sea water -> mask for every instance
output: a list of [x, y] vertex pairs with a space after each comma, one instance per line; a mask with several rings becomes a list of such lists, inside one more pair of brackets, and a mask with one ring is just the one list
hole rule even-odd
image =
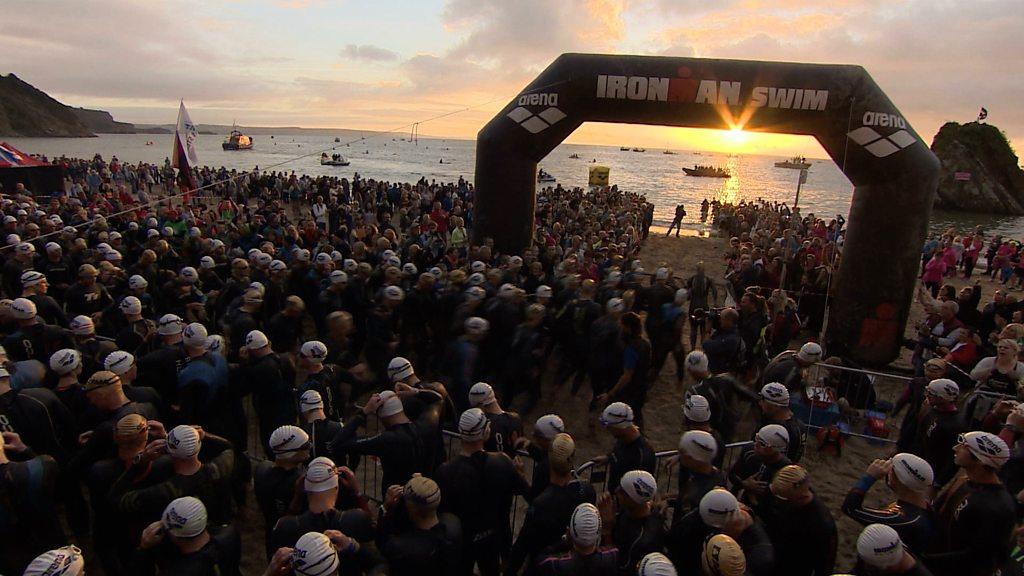
[[[688, 229], [699, 229], [699, 204], [703, 199], [736, 202], [761, 198], [793, 205], [799, 171], [774, 167], [781, 157], [704, 152], [697, 150], [674, 150], [675, 155], [663, 154], [663, 149], [648, 149], [644, 152], [620, 151], [618, 147], [574, 144], [561, 144], [539, 164], [565, 187], [586, 186], [589, 167], [596, 163], [610, 168], [610, 182], [623, 188], [645, 194], [655, 205], [655, 223], [667, 226], [678, 203], [686, 205]], [[200, 135], [198, 149], [201, 164], [243, 170], [258, 168], [314, 175], [325, 174], [351, 178], [357, 172], [365, 178], [404, 182], [420, 180], [455, 181], [461, 176], [472, 182], [475, 163], [475, 140], [420, 138], [413, 143], [406, 134], [366, 134], [364, 138], [347, 134], [336, 144], [332, 135], [294, 135], [256, 136], [254, 149], [243, 151], [222, 151], [223, 135]], [[9, 138], [9, 142], [26, 153], [90, 158], [98, 152], [107, 160], [116, 155], [122, 162], [162, 163], [171, 153], [172, 135], [137, 134], [133, 135], [104, 135], [94, 138]], [[825, 219], [848, 214], [854, 187], [830, 159], [812, 159], [807, 181], [801, 188], [799, 205], [805, 215], [810, 211]], [[931, 224], [933, 232], [953, 227], [962, 232], [979, 225], [989, 234], [1002, 234], [1017, 238], [1024, 237], [1024, 217], [934, 211]], [[727, 168], [733, 177], [726, 179], [688, 177], [680, 169], [698, 164]], [[320, 166], [320, 153], [340, 153], [352, 161], [348, 167]]]

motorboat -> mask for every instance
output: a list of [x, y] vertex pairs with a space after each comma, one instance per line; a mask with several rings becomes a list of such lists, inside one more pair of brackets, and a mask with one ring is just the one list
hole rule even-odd
[[639, 148], [635, 147], [631, 149], [633, 150], [631, 151], [636, 152], [642, 153], [646, 151], [644, 148]]
[[628, 147], [620, 147], [620, 151], [630, 151], [630, 148]]
[[243, 134], [237, 128], [234, 124], [233, 128], [228, 138], [226, 138], [222, 144], [222, 149], [226, 151], [248, 150], [253, 148], [253, 139], [250, 137]]
[[340, 143], [340, 141], [341, 141], [339, 137], [336, 137], [334, 140], [335, 143]]
[[682, 170], [689, 176], [697, 177], [720, 178], [731, 178], [729, 171], [723, 168], [710, 166], [696, 166], [693, 168], [682, 167]]
[[785, 161], [775, 162], [774, 166], [778, 168], [803, 170], [811, 167], [811, 163], [806, 161], [806, 157], [796, 156]]
[[580, 159], [580, 157], [578, 154], [574, 153], [569, 156], [570, 159]]
[[542, 169], [540, 169], [538, 173], [537, 180], [538, 183], [552, 183], [556, 181], [556, 178]]
[[329, 158], [326, 153], [322, 153], [319, 164], [327, 166], [348, 166], [351, 162], [340, 154], [332, 154]]
[[665, 150], [664, 149], [663, 154], [668, 155], [676, 155], [677, 153], [673, 151], [669, 150]]

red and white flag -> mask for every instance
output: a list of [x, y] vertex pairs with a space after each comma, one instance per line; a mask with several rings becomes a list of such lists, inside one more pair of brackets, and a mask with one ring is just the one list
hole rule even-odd
[[192, 168], [198, 165], [199, 160], [197, 151], [198, 129], [192, 122], [182, 100], [180, 106], [174, 140], [174, 147], [172, 153], [172, 165], [178, 169], [178, 184], [184, 194], [183, 199], [183, 205], [189, 205], [189, 193], [198, 187]]

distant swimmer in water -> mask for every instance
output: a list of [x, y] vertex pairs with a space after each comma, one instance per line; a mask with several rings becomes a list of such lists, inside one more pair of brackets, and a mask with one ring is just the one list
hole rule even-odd
[[443, 159], [440, 159], [439, 162], [439, 164], [443, 164]]

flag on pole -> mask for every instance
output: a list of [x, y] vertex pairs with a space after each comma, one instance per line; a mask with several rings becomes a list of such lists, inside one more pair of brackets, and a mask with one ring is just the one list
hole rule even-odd
[[808, 170], [805, 168], [800, 170], [799, 182], [800, 184], [804, 184], [807, 182]]
[[178, 184], [183, 193], [183, 205], [187, 206], [189, 202], [189, 193], [198, 187], [192, 170], [199, 162], [197, 150], [198, 130], [195, 124], [193, 124], [182, 101], [180, 105], [174, 140], [174, 147], [172, 153], [172, 165], [178, 169]]
[[986, 108], [982, 107], [981, 107], [979, 112], [978, 119], [979, 122], [986, 119], [988, 115], [988, 112]]

